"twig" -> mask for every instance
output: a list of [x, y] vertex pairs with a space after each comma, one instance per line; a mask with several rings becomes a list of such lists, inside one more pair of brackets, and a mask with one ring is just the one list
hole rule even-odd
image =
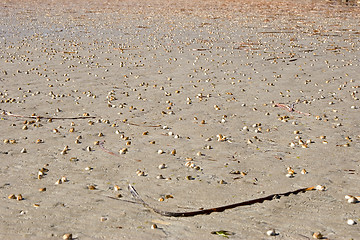
[[40, 119], [50, 119], [67, 120], [83, 119], [96, 118], [93, 116], [88, 116], [70, 117], [50, 117], [38, 116], [34, 116], [16, 115], [3, 110], [1, 113], [1, 115], [4, 115], [9, 117], [22, 118]]
[[311, 114], [302, 112], [294, 109], [294, 104], [293, 104], [289, 106], [284, 104], [278, 104], [280, 103], [276, 104], [273, 106], [278, 107], [279, 107], [286, 110], [290, 112], [294, 112], [308, 116], [312, 115]]
[[151, 125], [139, 124], [130, 122], [126, 120], [122, 120], [118, 119], [114, 121], [118, 121], [118, 120], [122, 122], [123, 123], [130, 125], [142, 127], [155, 127], [153, 128], [157, 127], [161, 127], [161, 125]]
[[303, 188], [292, 191], [287, 192], [278, 194], [272, 194], [265, 197], [255, 199], [223, 206], [212, 208], [194, 211], [184, 212], [172, 212], [160, 210], [151, 206], [141, 199], [140, 195], [137, 192], [133, 186], [129, 184], [128, 188], [130, 192], [136, 201], [142, 204], [142, 205], [163, 216], [170, 217], [189, 217], [199, 215], [206, 215], [210, 214], [214, 212], [222, 212], [226, 210], [242, 206], [247, 206], [252, 205], [256, 203], [262, 203], [265, 201], [270, 201], [274, 199], [278, 199], [284, 196], [288, 196], [292, 194], [297, 194], [316, 189], [315, 187]]
[[103, 140], [103, 142], [99, 142], [99, 145], [100, 149], [109, 154], [110, 154], [114, 156], [120, 156], [120, 155], [111, 151], [107, 149], [103, 146], [104, 142]]

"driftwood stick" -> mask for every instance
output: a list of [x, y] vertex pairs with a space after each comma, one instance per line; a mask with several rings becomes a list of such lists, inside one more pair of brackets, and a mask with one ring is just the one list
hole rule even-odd
[[117, 119], [114, 121], [121, 121], [123, 123], [130, 125], [142, 127], [151, 127], [155, 128], [157, 127], [161, 127], [161, 125], [153, 125], [139, 124], [130, 122], [126, 120], [123, 120]]
[[284, 196], [288, 196], [292, 194], [296, 195], [303, 192], [310, 191], [315, 189], [315, 187], [303, 188], [292, 191], [287, 192], [278, 194], [272, 194], [265, 197], [255, 199], [236, 203], [213, 208], [206, 209], [193, 211], [177, 212], [173, 212], [160, 210], [149, 205], [149, 204], [142, 200], [140, 196], [132, 185], [129, 184], [128, 188], [130, 192], [136, 201], [144, 206], [149, 209], [160, 215], [168, 217], [190, 217], [198, 215], [206, 215], [210, 214], [214, 212], [222, 212], [226, 210], [242, 206], [247, 206], [252, 205], [256, 203], [262, 203], [265, 201], [270, 201], [274, 199], [278, 199]]
[[273, 106], [278, 107], [279, 107], [286, 110], [290, 112], [294, 112], [308, 116], [312, 115], [311, 114], [302, 112], [297, 110], [295, 110], [293, 105], [288, 106], [288, 105], [278, 103]]
[[3, 110], [1, 113], [1, 115], [4, 115], [9, 117], [22, 118], [39, 119], [51, 119], [68, 120], [83, 119], [96, 118], [93, 116], [88, 116], [70, 117], [54, 117], [36, 116], [31, 116], [19, 115], [13, 114]]
[[107, 153], [112, 155], [115, 156], [120, 156], [120, 155], [112, 151], [107, 149], [103, 146], [104, 142], [103, 140], [103, 142], [99, 142], [99, 145], [100, 149]]

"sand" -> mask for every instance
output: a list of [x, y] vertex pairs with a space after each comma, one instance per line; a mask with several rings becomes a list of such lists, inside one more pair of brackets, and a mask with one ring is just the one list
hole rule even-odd
[[[0, 108], [2, 112], [0, 124], [0, 194], [1, 198], [0, 235], [2, 239], [62, 239], [65, 233], [77, 239], [223, 239], [214, 231], [229, 230], [229, 239], [312, 239], [313, 232], [320, 232], [327, 239], [360, 239], [360, 203], [350, 204], [344, 197], [348, 195], [359, 196], [360, 105], [359, 98], [360, 8], [356, 4], [330, 1], [160, 1], [82, 1], [8, 1], [0, 2]], [[127, 188], [131, 183], [147, 203], [158, 208], [171, 211], [186, 211], [219, 206], [317, 185], [325, 186], [327, 191], [313, 191], [211, 214], [185, 218], [163, 217], [138, 204], [128, 202], [133, 200]], [[22, 194], [23, 200], [7, 199], [10, 194]], [[290, 112], [276, 104], [291, 106], [296, 110]], [[84, 116], [95, 117], [87, 119], [58, 119]], [[267, 236], [266, 231], [275, 229], [276, 236]], [[354, 219], [358, 224], [348, 226], [347, 219]], [[45, 117], [39, 120], [27, 118], [31, 115]], [[296, 174], [287, 177], [289, 166]], [[54, 184], [63, 177], [67, 179], [61, 184]], [[42, 176], [37, 176], [42, 168], [47, 169]], [[199, 169], [185, 166], [188, 161]], [[173, 197], [158, 201], [167, 194]], [[106, 151], [99, 146], [96, 142], [102, 142]], [[120, 191], [114, 191], [114, 185], [119, 185]], [[138, 176], [137, 171], [143, 171], [145, 176]], [[125, 155], [118, 153], [126, 147]], [[300, 174], [304, 168], [308, 174]], [[159, 170], [160, 164], [167, 166]]]

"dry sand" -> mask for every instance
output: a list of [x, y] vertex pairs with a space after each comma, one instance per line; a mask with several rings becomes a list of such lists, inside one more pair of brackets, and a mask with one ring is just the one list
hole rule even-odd
[[[311, 239], [313, 232], [319, 231], [328, 239], [360, 239], [360, 203], [348, 204], [344, 195], [359, 195], [360, 105], [360, 58], [360, 11], [357, 5], [320, 1], [109, 1], [8, 1], [0, 2], [0, 108], [3, 112], [26, 116], [61, 117], [77, 117], [87, 113], [95, 119], [55, 119], [51, 121], [2, 115], [0, 123], [0, 194], [1, 198], [0, 235], [2, 239], [60, 239], [68, 232], [78, 239], [223, 239], [212, 231], [227, 230], [231, 239]], [[181, 211], [218, 206], [316, 185], [326, 186], [326, 191], [313, 191], [209, 215], [181, 218], [164, 217], [150, 211], [141, 205], [123, 201], [132, 199], [126, 188], [130, 182], [150, 205], [166, 210]], [[275, 103], [294, 104], [295, 109], [311, 116], [274, 107]], [[104, 141], [104, 148], [114, 152], [127, 148], [126, 154], [112, 155], [102, 150], [96, 141]], [[191, 158], [200, 171], [184, 165]], [[8, 199], [10, 194], [21, 194], [24, 200]], [[293, 178], [286, 177], [288, 166], [296, 172]], [[38, 180], [38, 170], [44, 167], [49, 170]], [[69, 180], [61, 184], [54, 183], [64, 175]], [[268, 229], [275, 229], [277, 236], [267, 236]], [[174, 196], [162, 202], [157, 200], [164, 195]], [[359, 224], [348, 226], [347, 219], [353, 219]], [[137, 176], [137, 170], [145, 171], [145, 176]], [[225, 141], [216, 141], [219, 134], [224, 136]], [[121, 193], [120, 201], [105, 196], [116, 197]], [[167, 167], [163, 170], [157, 167], [164, 163]], [[159, 229], [150, 229], [155, 222]], [[167, 179], [156, 179], [161, 174]], [[300, 174], [304, 168], [309, 174]], [[113, 191], [116, 184], [121, 190]], [[66, 145], [69, 149], [61, 154]], [[236, 175], [234, 171], [245, 172]]]

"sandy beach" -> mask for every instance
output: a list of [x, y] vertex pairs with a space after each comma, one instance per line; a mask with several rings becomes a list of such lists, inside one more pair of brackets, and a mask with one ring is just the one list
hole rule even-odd
[[[320, 239], [360, 239], [360, 100], [360, 6], [353, 2], [293, 0], [257, 1], [244, 0], [206, 1], [115, 0], [25, 1], [6, 0], [0, 3], [0, 234], [1, 239], [291, 239], [314, 239], [314, 233]], [[271, 200], [204, 215], [188, 217], [169, 217], [158, 214], [134, 199], [128, 189], [130, 183], [145, 202], [154, 208], [174, 212], [186, 212], [217, 207], [309, 187], [317, 186], [317, 190], [275, 197]]]

